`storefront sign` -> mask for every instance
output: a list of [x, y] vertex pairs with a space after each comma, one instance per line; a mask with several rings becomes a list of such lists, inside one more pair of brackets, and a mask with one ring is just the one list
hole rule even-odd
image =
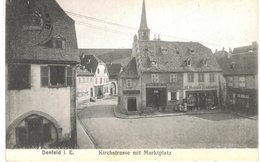
[[196, 89], [196, 90], [203, 89], [216, 89], [219, 87], [217, 86], [210, 86], [212, 85], [207, 86], [203, 85], [198, 85], [194, 86], [192, 85], [188, 85], [190, 86], [185, 86], [185, 89], [190, 89], [188, 90], [193, 89], [193, 90]]
[[146, 84], [146, 87], [164, 87], [168, 86], [164, 83], [150, 83]]
[[140, 94], [140, 90], [125, 90], [124, 89], [123, 94]]

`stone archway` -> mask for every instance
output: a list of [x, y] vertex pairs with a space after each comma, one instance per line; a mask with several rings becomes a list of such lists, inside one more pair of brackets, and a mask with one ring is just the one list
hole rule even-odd
[[110, 95], [114, 95], [117, 94], [117, 87], [115, 82], [111, 82], [110, 91]]
[[[32, 117], [37, 118], [37, 117], [45, 121], [48, 121], [53, 131], [54, 129], [55, 133], [55, 136], [54, 141], [56, 142], [60, 141], [60, 140], [62, 133], [62, 129], [58, 123], [53, 117], [46, 113], [38, 111], [30, 111], [23, 114], [17, 118], [8, 126], [6, 136], [6, 142], [8, 149], [10, 146], [11, 148], [13, 143], [17, 144], [17, 140], [14, 141], [16, 142], [12, 142], [13, 138], [14, 135], [16, 139], [17, 137], [17, 133], [16, 131], [19, 125], [23, 122], [27, 120]], [[26, 133], [29, 134], [29, 132]], [[28, 131], [28, 128], [27, 129]]]

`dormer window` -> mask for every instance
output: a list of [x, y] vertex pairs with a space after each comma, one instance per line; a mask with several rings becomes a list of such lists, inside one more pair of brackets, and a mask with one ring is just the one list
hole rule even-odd
[[54, 37], [53, 38], [53, 48], [59, 48], [63, 49], [65, 46], [65, 39], [59, 35]]
[[236, 65], [235, 61], [234, 63], [233, 61], [230, 65], [231, 70], [232, 69], [235, 69]]
[[195, 52], [192, 48], [190, 51], [191, 54], [194, 54]]
[[186, 65], [189, 66], [191, 66], [191, 59], [187, 59], [186, 61]]
[[64, 49], [65, 47], [65, 39], [59, 35], [54, 37], [46, 43], [45, 42], [45, 46], [46, 46], [50, 48]]
[[164, 48], [161, 49], [162, 54], [168, 54], [168, 49]]
[[205, 66], [207, 66], [207, 59], [204, 58], [202, 61], [202, 64]]

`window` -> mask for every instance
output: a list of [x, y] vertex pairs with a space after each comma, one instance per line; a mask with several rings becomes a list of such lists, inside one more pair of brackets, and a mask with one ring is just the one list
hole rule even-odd
[[210, 73], [209, 75], [210, 79], [210, 82], [215, 82], [215, 74], [214, 73]]
[[131, 79], [127, 79], [126, 82], [127, 89], [128, 88], [132, 88], [133, 86], [132, 80]]
[[191, 66], [191, 59], [187, 59], [186, 62], [187, 66]]
[[100, 78], [100, 84], [102, 84], [102, 78]]
[[98, 80], [99, 79], [95, 78], [95, 84], [98, 84]]
[[228, 86], [233, 86], [233, 77], [229, 77], [227, 78], [228, 82]]
[[205, 66], [207, 66], [207, 59], [204, 58], [202, 61], [202, 64]]
[[104, 74], [106, 74], [106, 69], [104, 69]]
[[179, 92], [168, 92], [168, 100], [170, 101], [174, 101], [179, 100]]
[[151, 77], [152, 83], [159, 83], [159, 74], [151, 74]]
[[188, 82], [194, 82], [194, 74], [193, 73], [189, 73], [188, 76]]
[[177, 74], [170, 74], [170, 82], [173, 83], [177, 82]]
[[93, 78], [90, 78], [90, 82], [93, 82]]
[[199, 79], [198, 77], [198, 82], [204, 82], [204, 73], [199, 73], [198, 75]]
[[89, 78], [87, 76], [86, 80], [87, 84], [89, 82]]
[[243, 76], [241, 77], [239, 77], [239, 87], [245, 87], [245, 77]]
[[55, 39], [54, 42], [54, 48], [63, 48], [63, 40], [61, 39]]
[[[73, 82], [73, 76], [72, 67], [60, 66], [41, 66], [41, 86], [44, 87], [57, 87], [72, 86]], [[79, 79], [79, 83], [81, 80], [82, 79]]]
[[97, 70], [98, 75], [100, 72], [99, 67]]
[[30, 89], [30, 81], [31, 73], [30, 75], [31, 68], [30, 70], [30, 65], [14, 64], [9, 64], [8, 67], [8, 89], [13, 90]]

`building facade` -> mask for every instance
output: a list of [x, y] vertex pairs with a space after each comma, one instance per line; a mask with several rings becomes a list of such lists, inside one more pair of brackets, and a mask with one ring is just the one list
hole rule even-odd
[[21, 1], [7, 1], [6, 14], [6, 79], [7, 86], [6, 89], [6, 148], [30, 148], [41, 147], [45, 148], [58, 147], [65, 143], [76, 146], [76, 105], [75, 72], [74, 74], [75, 66], [79, 60], [74, 22], [61, 8], [55, 0], [46, 0], [42, 1], [36, 0], [25, 0]]
[[211, 50], [200, 43], [194, 42], [176, 42], [162, 41], [159, 37], [152, 40], [150, 40], [150, 30], [147, 24], [145, 2], [143, 2], [141, 21], [138, 33], [138, 36], [134, 36], [133, 48], [132, 49], [132, 59], [120, 75], [119, 88], [119, 106], [122, 112], [128, 114], [155, 111], [173, 111], [180, 110], [180, 107], [185, 107], [188, 109], [207, 109], [218, 105], [219, 101], [219, 79], [222, 74], [222, 71], [215, 59]]
[[258, 47], [257, 43], [253, 42], [252, 45], [234, 48], [233, 52], [230, 58], [225, 61], [225, 64], [222, 65], [223, 67], [224, 76], [226, 80], [227, 94], [227, 105], [235, 111], [244, 113], [249, 114], [257, 114], [258, 110], [258, 100], [257, 102], [258, 94], [258, 71], [257, 73], [258, 65], [257, 61], [258, 59]]
[[94, 85], [94, 74], [89, 72], [88, 70], [84, 68], [84, 66], [82, 67], [78, 67], [76, 71], [77, 71], [76, 87], [77, 91], [77, 101], [80, 102], [84, 100], [91, 100], [89, 99], [95, 96]]
[[85, 67], [89, 72], [94, 74], [94, 97], [98, 99], [102, 98], [106, 96], [109, 96], [110, 92], [109, 77], [108, 71], [105, 63], [97, 57], [94, 55], [88, 55], [85, 54], [81, 55], [81, 65]]

